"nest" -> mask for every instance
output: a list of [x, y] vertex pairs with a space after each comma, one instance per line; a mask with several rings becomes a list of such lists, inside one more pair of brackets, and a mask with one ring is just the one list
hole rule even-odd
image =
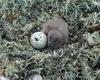
[[[0, 3], [0, 74], [4, 75], [10, 80], [23, 80], [30, 76], [30, 74], [31, 74], [35, 72], [41, 74], [44, 79], [45, 80], [92, 80], [90, 79], [96, 80], [100, 80], [100, 28], [100, 5], [99, 7], [100, 2], [99, 1], [91, 0], [62, 0], [64, 1], [58, 0], [8, 0], [1, 0]], [[29, 41], [30, 33], [33, 31], [40, 30], [41, 28], [41, 24], [50, 19], [54, 17], [60, 17], [66, 20], [70, 26], [69, 29], [70, 31], [70, 35], [69, 33], [70, 38], [68, 46], [55, 50], [52, 51], [51, 49], [47, 48], [43, 50], [36, 50], [31, 46]]]

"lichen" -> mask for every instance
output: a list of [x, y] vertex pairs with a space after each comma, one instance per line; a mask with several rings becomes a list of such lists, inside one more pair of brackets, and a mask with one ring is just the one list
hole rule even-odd
[[[87, 30], [88, 28], [93, 26], [96, 24], [100, 25], [100, 1], [98, 0], [47, 0], [0, 0], [0, 67], [2, 67], [3, 71], [0, 70], [0, 74], [4, 75], [11, 80], [22, 80], [26, 78], [30, 74], [35, 71], [39, 72], [42, 76], [43, 76], [44, 80], [57, 80], [62, 78], [62, 80], [100, 80], [100, 66], [99, 68], [100, 62], [100, 42], [99, 44], [100, 38], [100, 28], [92, 30], [92, 33]], [[70, 27], [69, 26], [70, 35], [69, 33], [70, 39], [68, 45], [57, 50], [52, 50], [48, 48], [41, 50], [35, 50], [30, 44], [29, 37], [30, 39], [30, 34], [36, 29], [41, 30], [41, 24], [42, 24], [46, 21], [55, 17], [60, 17], [65, 19], [68, 23]], [[92, 36], [97, 44], [91, 46], [87, 43], [90, 42], [88, 38]]]

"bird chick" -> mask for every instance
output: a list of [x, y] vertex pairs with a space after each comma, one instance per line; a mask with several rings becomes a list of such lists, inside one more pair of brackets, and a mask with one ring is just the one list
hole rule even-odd
[[67, 22], [60, 18], [56, 18], [49, 20], [46, 22], [42, 24], [42, 30], [41, 31], [45, 33], [47, 36], [48, 41], [47, 42], [47, 46], [53, 49], [56, 49], [61, 47], [65, 44], [68, 43], [68, 36], [69, 32], [68, 28], [69, 26]]

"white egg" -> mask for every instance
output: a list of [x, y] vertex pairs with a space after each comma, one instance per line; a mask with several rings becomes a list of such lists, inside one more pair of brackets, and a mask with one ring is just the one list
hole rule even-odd
[[36, 32], [32, 34], [30, 40], [32, 46], [37, 49], [42, 49], [46, 47], [47, 40], [47, 36], [42, 32]]
[[38, 74], [34, 74], [36, 75], [31, 75], [29, 79], [30, 80], [43, 80], [42, 76]]

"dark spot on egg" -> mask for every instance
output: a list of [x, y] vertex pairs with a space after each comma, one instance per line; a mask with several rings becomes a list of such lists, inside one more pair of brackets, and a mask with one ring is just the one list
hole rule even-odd
[[39, 39], [37, 38], [34, 39], [37, 41], [39, 41]]

